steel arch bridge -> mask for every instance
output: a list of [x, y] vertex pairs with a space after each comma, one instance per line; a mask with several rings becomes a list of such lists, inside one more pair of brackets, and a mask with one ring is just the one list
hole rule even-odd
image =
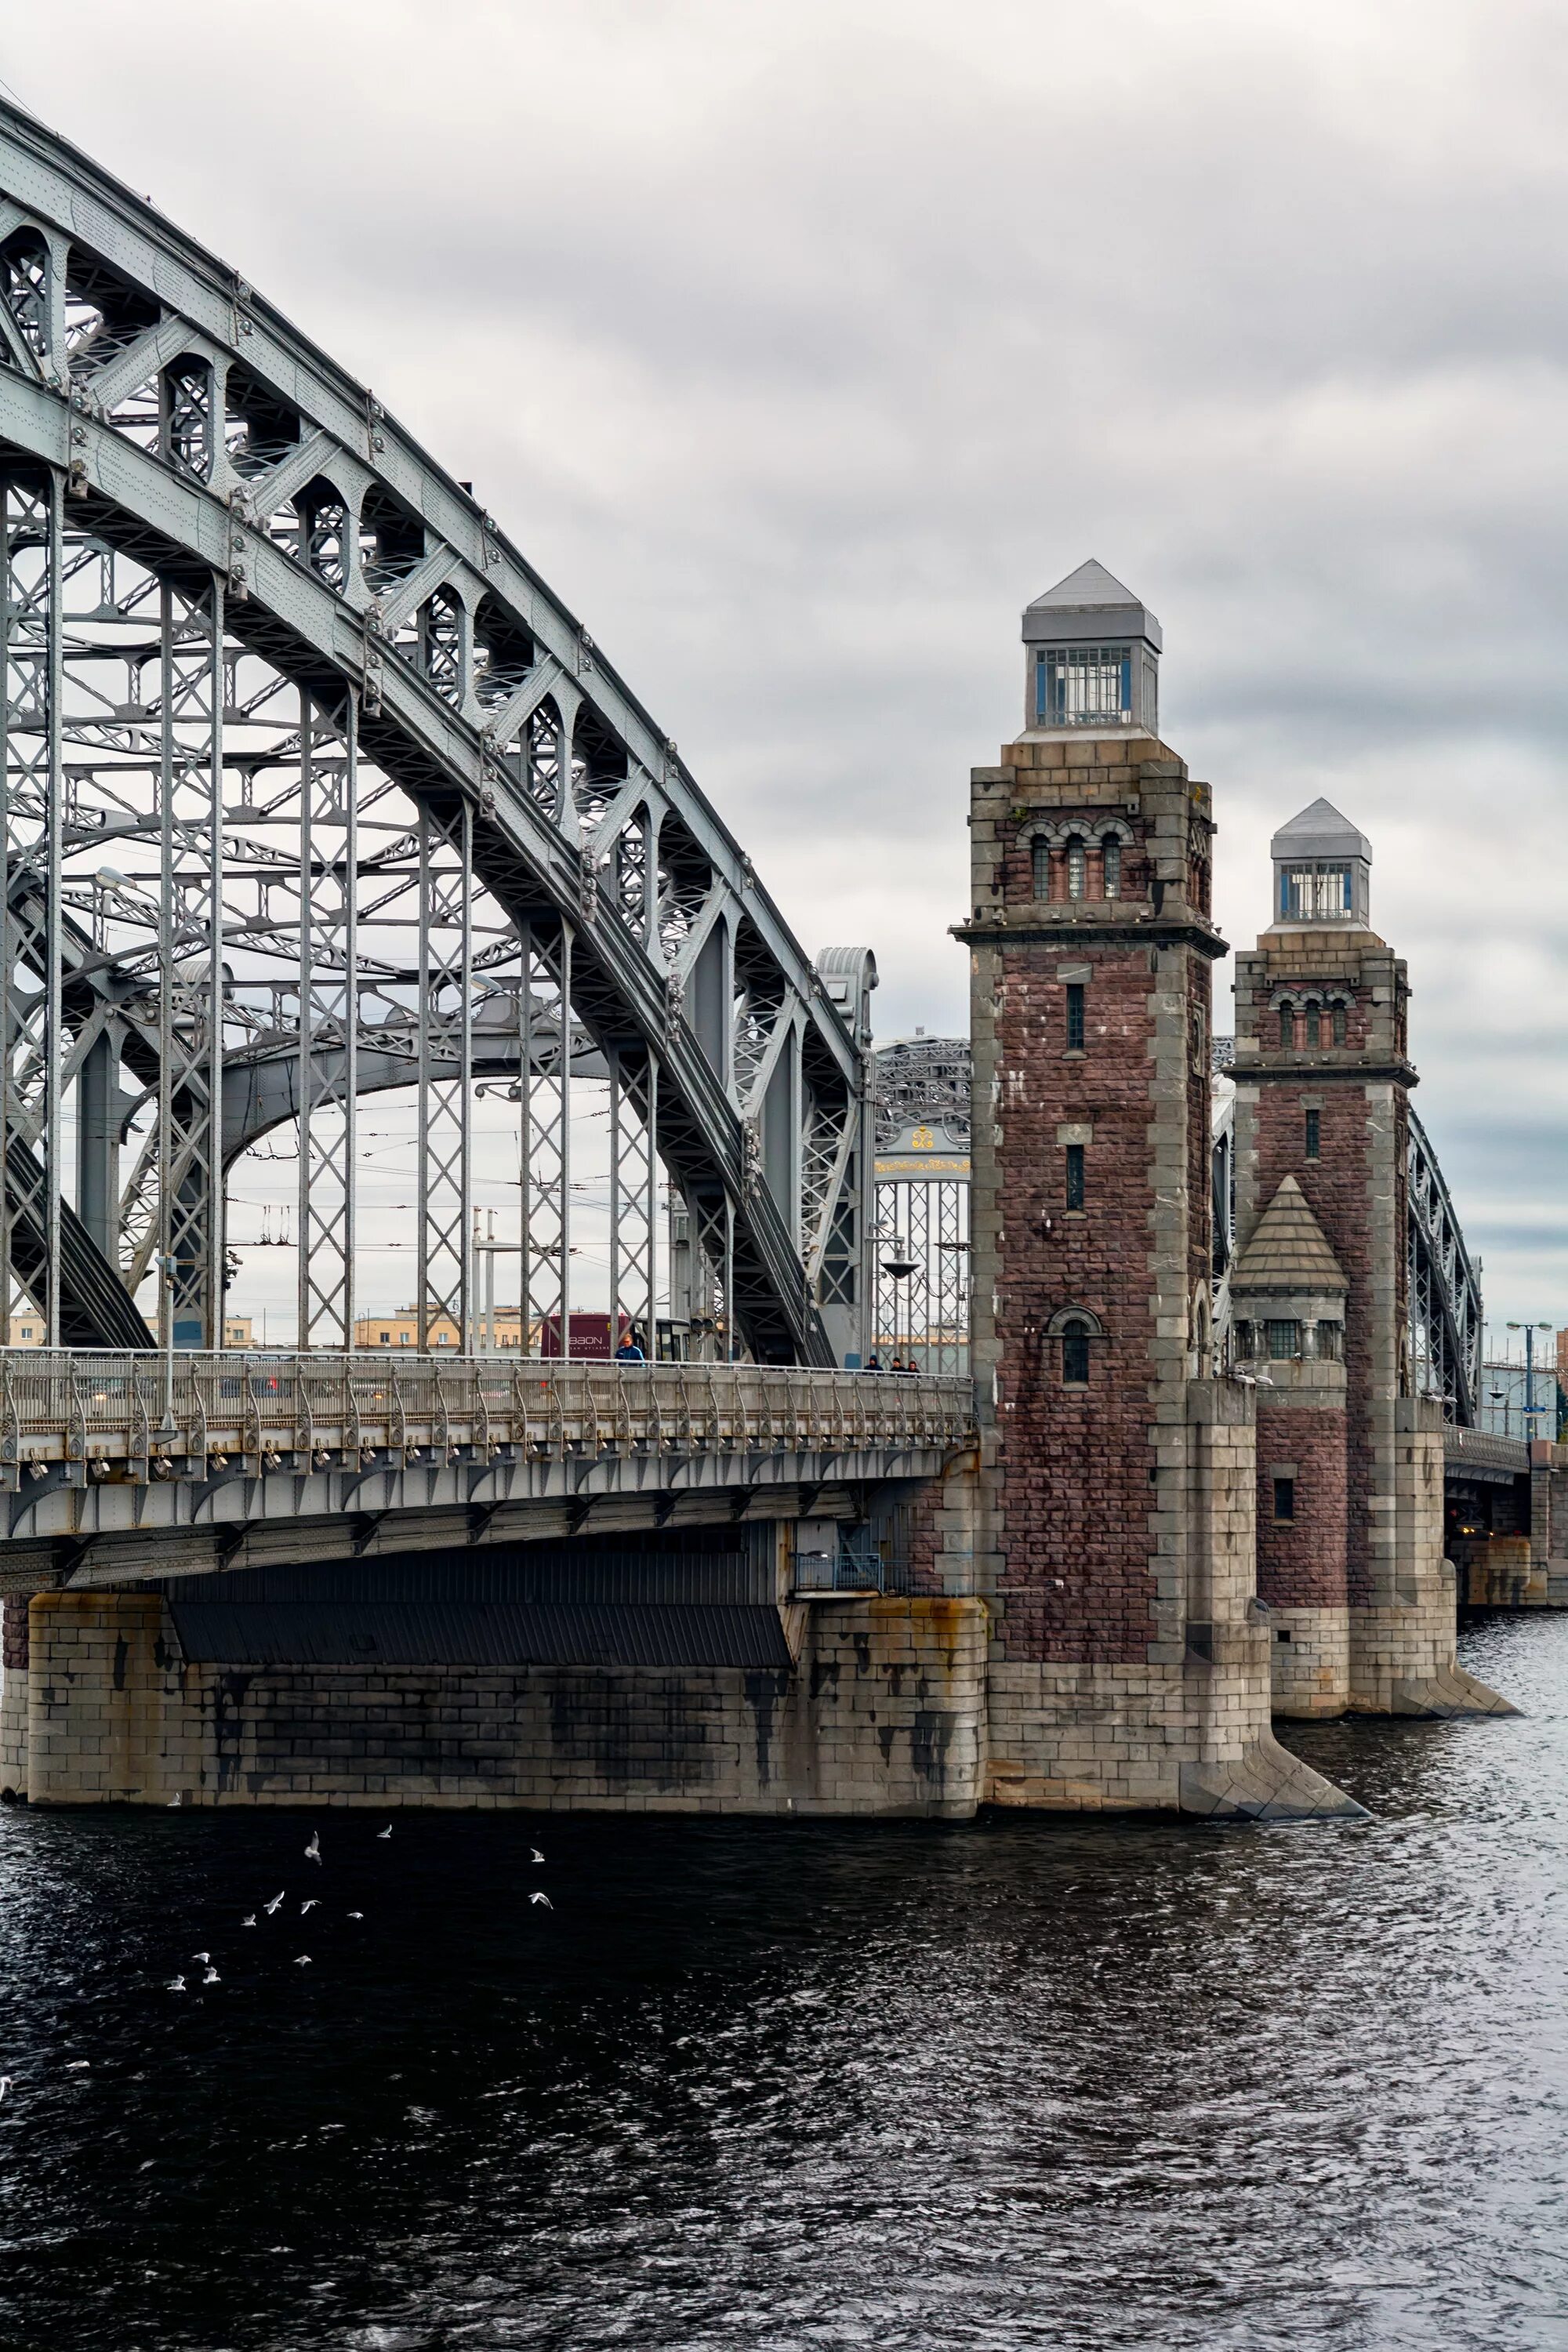
[[349, 1349], [356, 1318], [358, 1104], [367, 1090], [404, 1086], [417, 1104], [416, 1301], [423, 1348], [438, 1321], [470, 1332], [475, 1084], [500, 1078], [517, 1105], [523, 1310], [535, 1328], [572, 1331], [574, 1086], [585, 1079], [607, 1093], [610, 1309], [652, 1328], [662, 1170], [692, 1234], [709, 1304], [758, 1361], [826, 1366], [856, 1358], [868, 1291], [869, 954], [842, 949], [808, 961], [666, 734], [487, 511], [348, 376], [237, 276], [64, 141], [0, 104], [0, 521], [5, 1063], [0, 1124], [9, 1306], [31, 1298], [54, 1345], [145, 1349], [149, 1297], [165, 1343], [218, 1345], [226, 1272], [224, 1169], [268, 1125], [299, 1121], [298, 1346]]

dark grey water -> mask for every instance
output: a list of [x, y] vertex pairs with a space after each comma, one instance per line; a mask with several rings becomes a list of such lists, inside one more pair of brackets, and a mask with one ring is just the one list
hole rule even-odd
[[[1467, 1662], [1532, 1709], [1513, 1724], [1322, 1729], [1298, 1744], [1376, 1811], [1367, 1825], [1243, 1831], [990, 1818], [971, 1828], [401, 1816], [389, 1843], [363, 1815], [0, 1816], [0, 2068], [16, 2078], [0, 2109], [0, 2342], [33, 2352], [336, 2352], [336, 2347], [680, 2347], [680, 2352], [833, 2347], [1568, 2347], [1568, 1619], [1489, 1622], [1467, 1637]], [[223, 1980], [203, 1993], [162, 1989], [207, 1948]], [[283, 1886], [289, 1900], [254, 1930], [238, 1921]], [[319, 1822], [325, 1861], [318, 1872], [301, 1852]]]

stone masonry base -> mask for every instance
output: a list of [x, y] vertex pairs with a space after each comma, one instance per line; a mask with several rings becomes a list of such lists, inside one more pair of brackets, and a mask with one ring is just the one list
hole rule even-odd
[[1446, 1562], [1442, 1574], [1420, 1580], [1415, 1600], [1379, 1608], [1352, 1608], [1350, 1612], [1352, 1676], [1350, 1711], [1374, 1715], [1444, 1718], [1458, 1716], [1510, 1716], [1520, 1710], [1456, 1664], [1454, 1574]]
[[1344, 1715], [1351, 1702], [1349, 1611], [1344, 1607], [1274, 1607], [1269, 1611], [1272, 1706], [1275, 1717], [1293, 1720], [1328, 1719]]
[[987, 1612], [974, 1599], [861, 1598], [810, 1609], [794, 1671], [738, 1669], [229, 1667], [183, 1660], [163, 1600], [153, 1594], [99, 1591], [38, 1595], [30, 1614], [27, 1792], [33, 1804], [325, 1805], [969, 1816], [980, 1800]]
[[990, 1802], [1077, 1811], [1152, 1809], [1198, 1812], [1215, 1818], [1358, 1818], [1364, 1810], [1276, 1742], [1269, 1728], [1268, 1664], [1260, 1627], [1236, 1637], [1250, 1646], [1245, 1675], [1207, 1664], [1169, 1668], [1146, 1664], [993, 1664], [990, 1675]]

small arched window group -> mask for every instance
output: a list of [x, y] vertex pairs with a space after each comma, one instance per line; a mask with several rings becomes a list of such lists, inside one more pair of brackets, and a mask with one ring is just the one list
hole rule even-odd
[[1274, 1000], [1278, 1024], [1278, 1043], [1280, 1049], [1314, 1051], [1346, 1045], [1350, 997], [1339, 991], [1331, 995], [1293, 992]]
[[1121, 821], [1114, 819], [1093, 823], [1073, 820], [1059, 825], [1035, 826], [1030, 836], [1034, 898], [1057, 902], [1120, 898], [1123, 894], [1123, 851], [1132, 839], [1131, 829]]

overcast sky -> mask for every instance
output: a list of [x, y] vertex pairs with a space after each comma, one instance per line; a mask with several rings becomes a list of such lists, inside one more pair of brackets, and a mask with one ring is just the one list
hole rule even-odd
[[964, 911], [966, 772], [1017, 728], [1020, 606], [1090, 554], [1131, 585], [1164, 623], [1163, 733], [1217, 794], [1220, 922], [1244, 942], [1268, 919], [1269, 833], [1321, 792], [1373, 838], [1373, 925], [1410, 959], [1418, 1100], [1486, 1273], [1489, 1315], [1567, 1318], [1563, 621], [1568, 610], [1568, 10], [1514, 0], [283, 0], [199, 9], [177, 0], [12, 2], [0, 69], [15, 94], [237, 268], [376, 393], [491, 508], [650, 707], [746, 845], [807, 947], [866, 939], [880, 961], [879, 1034], [966, 1025], [964, 959], [945, 930]]

